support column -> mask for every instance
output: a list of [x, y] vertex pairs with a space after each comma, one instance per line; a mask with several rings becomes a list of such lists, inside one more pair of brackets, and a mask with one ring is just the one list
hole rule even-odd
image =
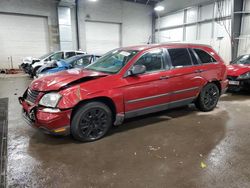
[[244, 0], [232, 0], [232, 34], [232, 59], [234, 59], [238, 56], [239, 38], [241, 34], [242, 20], [242, 15], [244, 10], [243, 9]]

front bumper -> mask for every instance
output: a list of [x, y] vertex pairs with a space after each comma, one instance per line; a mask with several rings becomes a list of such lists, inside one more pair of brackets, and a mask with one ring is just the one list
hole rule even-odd
[[[250, 79], [240, 80], [236, 78], [238, 77], [228, 77], [229, 81], [229, 90], [235, 91], [244, 90], [249, 90], [250, 88]], [[232, 83], [234, 84], [231, 84]]]
[[70, 133], [70, 119], [72, 110], [71, 109], [67, 110], [63, 110], [59, 112], [52, 112], [54, 113], [49, 112], [45, 112], [44, 113], [43, 108], [30, 104], [21, 97], [20, 96], [19, 101], [23, 108], [23, 117], [27, 124], [35, 128], [37, 128], [48, 134], [59, 135], [69, 135]]

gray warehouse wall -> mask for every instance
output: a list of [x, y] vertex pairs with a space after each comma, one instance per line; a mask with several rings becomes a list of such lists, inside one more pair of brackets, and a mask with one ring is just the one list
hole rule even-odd
[[85, 21], [95, 21], [106, 22], [121, 23], [121, 44], [122, 46], [142, 44], [146, 44], [149, 38], [152, 34], [152, 7], [144, 5], [122, 1], [123, 0], [105, 0], [96, 2], [96, 3], [92, 2], [88, 2], [85, 0], [79, 0], [79, 26], [80, 44], [80, 48], [84, 50], [86, 49], [86, 38]]
[[169, 0], [171, 1], [167, 0], [163, 0], [165, 1], [158, 3], [158, 5], [163, 5], [165, 7], [165, 11], [162, 13], [167, 13], [183, 9], [189, 7], [199, 4], [210, 2], [214, 2], [214, 0]]
[[125, 46], [133, 45], [138, 44], [146, 44], [149, 40], [152, 34], [152, 8], [148, 6], [143, 5], [124, 1], [123, 3], [122, 20], [122, 37], [123, 35], [122, 45]]
[[[79, 41], [81, 50], [86, 50], [86, 36], [85, 21], [95, 21], [117, 23], [121, 24], [121, 46], [135, 45], [142, 44], [146, 44], [149, 38], [152, 34], [152, 7], [141, 4], [134, 3], [128, 2], [121, 0], [101, 0], [97, 2], [90, 2], [86, 0], [79, 0], [79, 12], [78, 16], [79, 24]], [[46, 17], [48, 21], [49, 46], [49, 50], [52, 51], [58, 50], [60, 49], [58, 21], [58, 10], [57, 12], [58, 1], [54, 0], [0, 0], [0, 13], [15, 14], [21, 14], [33, 16], [39, 16]], [[71, 6], [72, 38], [73, 44], [73, 48], [77, 49], [76, 21], [75, 12], [75, 7]]]
[[40, 16], [47, 17], [48, 21], [49, 39], [49, 47], [51, 51], [58, 50], [59, 48], [58, 24], [57, 11], [57, 5], [56, 1], [52, 0], [1, 0], [0, 3], [0, 13], [21, 14], [35, 16]]

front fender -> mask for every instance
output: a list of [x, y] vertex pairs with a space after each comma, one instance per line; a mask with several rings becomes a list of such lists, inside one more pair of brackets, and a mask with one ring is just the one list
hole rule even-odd
[[75, 86], [61, 91], [59, 92], [62, 96], [62, 97], [57, 106], [58, 108], [63, 109], [69, 109], [73, 108], [81, 102], [85, 101], [86, 100], [94, 100], [98, 98], [104, 98], [102, 97], [108, 98], [113, 101], [113, 102], [115, 106], [117, 114], [118, 113], [124, 113], [124, 101], [122, 92], [118, 89], [107, 90], [103, 91], [96, 91], [92, 93], [84, 89], [79, 86]]

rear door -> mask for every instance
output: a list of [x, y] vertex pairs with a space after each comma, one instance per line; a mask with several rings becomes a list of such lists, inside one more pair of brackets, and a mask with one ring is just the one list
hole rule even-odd
[[169, 73], [169, 77], [168, 81], [170, 85], [171, 95], [170, 94], [171, 103], [175, 106], [180, 106], [183, 104], [188, 103], [193, 100], [197, 97], [202, 86], [204, 82], [204, 81], [200, 76], [200, 74], [195, 63], [192, 59], [188, 49], [186, 48], [170, 48], [172, 49], [168, 49], [169, 57], [171, 61], [171, 70]]

